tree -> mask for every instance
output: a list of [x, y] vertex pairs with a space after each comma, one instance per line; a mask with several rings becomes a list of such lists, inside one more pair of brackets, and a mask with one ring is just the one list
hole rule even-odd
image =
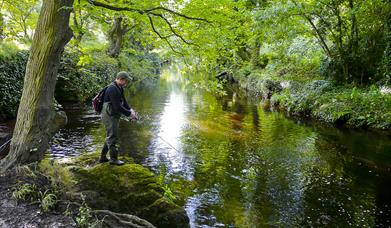
[[[26, 69], [23, 91], [18, 111], [17, 119], [8, 156], [0, 161], [0, 171], [2, 172], [18, 164], [24, 164], [41, 160], [45, 152], [48, 147], [48, 143], [55, 131], [52, 126], [55, 115], [54, 106], [54, 94], [60, 57], [65, 45], [69, 42], [72, 37], [73, 33], [69, 25], [70, 14], [73, 8], [73, 0], [43, 0], [42, 6], [35, 32]], [[125, 7], [121, 7], [98, 2], [91, 0], [87, 0], [93, 5], [116, 11], [125, 11], [145, 15], [149, 18], [152, 16], [156, 16], [164, 20], [165, 16], [161, 13], [164, 12], [191, 20], [202, 21], [208, 21], [201, 18], [191, 17], [161, 6], [153, 6], [140, 9]], [[173, 30], [169, 30], [175, 35], [180, 36]], [[154, 32], [158, 33], [151, 22]], [[170, 25], [168, 21], [165, 22]]]
[[121, 16], [114, 16], [112, 27], [108, 32], [108, 36], [110, 44], [108, 50], [108, 55], [112, 57], [118, 57], [123, 41], [125, 35], [131, 28], [126, 20], [126, 19]]
[[1, 41], [4, 37], [4, 19], [2, 11], [3, 11], [4, 0], [2, 0], [0, 7], [0, 39]]
[[60, 57], [64, 47], [71, 38], [73, 33], [69, 26], [69, 19], [72, 8], [73, 0], [44, 0], [38, 21], [33, 40], [27, 65], [22, 96], [18, 111], [17, 119], [14, 131], [9, 154], [7, 157], [0, 161], [0, 169], [3, 171], [18, 164], [24, 164], [40, 160], [48, 147], [48, 143], [54, 133], [51, 127], [55, 115], [53, 101], [56, 80]]
[[[385, 49], [383, 58], [382, 69], [383, 76], [386, 82], [386, 84], [390, 84], [391, 82], [391, 10], [390, 10], [387, 17], [386, 16], [385, 25]], [[388, 0], [388, 2], [391, 6], [391, 0]]]

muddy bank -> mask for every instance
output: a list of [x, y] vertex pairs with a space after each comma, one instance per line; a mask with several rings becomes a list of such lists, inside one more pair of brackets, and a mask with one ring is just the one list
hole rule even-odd
[[34, 185], [38, 188], [42, 190], [49, 186], [49, 180], [43, 176], [36, 176], [36, 178], [28, 177], [20, 171], [14, 169], [0, 176], [0, 227], [73, 227], [77, 227], [76, 222], [70, 217], [63, 214], [59, 208], [46, 213], [42, 212], [39, 203], [35, 202], [27, 202], [19, 201], [12, 197], [13, 191], [15, 191], [21, 183]]

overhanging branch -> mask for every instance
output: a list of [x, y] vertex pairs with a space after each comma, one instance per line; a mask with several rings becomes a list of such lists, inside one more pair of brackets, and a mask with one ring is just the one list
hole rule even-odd
[[174, 35], [181, 39], [183, 42], [189, 45], [194, 45], [199, 46], [195, 44], [190, 42], [185, 39], [184, 38], [184, 37], [177, 32], [175, 30], [169, 20], [166, 18], [161, 14], [155, 13], [151, 13], [151, 15], [159, 17], [164, 20], [167, 25], [169, 26], [170, 30], [173, 34]]
[[173, 52], [178, 53], [179, 53], [179, 52], [175, 50], [175, 49], [169, 41], [168, 38], [172, 36], [173, 35], [166, 36], [162, 36], [157, 30], [154, 25], [153, 20], [149, 14], [148, 16], [152, 29], [159, 37], [160, 38], [166, 41], [166, 42]]
[[[207, 19], [189, 16], [161, 6], [151, 8], [147, 9], [139, 9], [131, 7], [125, 6], [117, 6], [102, 2], [94, 0], [86, 0], [92, 5], [104, 8], [115, 11], [122, 11], [135, 12], [143, 15], [147, 15], [152, 29], [154, 33], [158, 35], [161, 39], [165, 40], [170, 47], [174, 52], [178, 53], [171, 44], [169, 40], [170, 37], [175, 36], [182, 40], [185, 44], [199, 46], [195, 44], [188, 41], [180, 34], [175, 30], [171, 23], [163, 14], [163, 12], [170, 13], [168, 14], [174, 15], [190, 20], [195, 20], [210, 23]], [[157, 30], [155, 26], [153, 21], [152, 16], [158, 17], [162, 19], [168, 26], [172, 34], [164, 36]]]
[[185, 19], [203, 21], [203, 22], [212, 23], [206, 19], [202, 18], [194, 17], [189, 16], [175, 11], [161, 6], [148, 9], [140, 9], [128, 7], [121, 7], [112, 5], [94, 0], [87, 0], [90, 4], [112, 10], [117, 11], [123, 11], [136, 12], [142, 14], [151, 14], [152, 12], [161, 10], [172, 14], [175, 15], [185, 18]]

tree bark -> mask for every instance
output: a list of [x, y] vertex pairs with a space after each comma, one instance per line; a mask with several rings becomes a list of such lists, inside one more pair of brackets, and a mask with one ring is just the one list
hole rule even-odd
[[17, 119], [10, 148], [10, 152], [7, 157], [1, 160], [0, 165], [0, 171], [4, 171], [16, 165], [30, 163], [42, 159], [48, 147], [48, 143], [54, 133], [53, 125], [53, 121], [56, 114], [53, 105], [55, 87], [60, 58], [65, 45], [68, 43], [72, 36], [72, 31], [69, 26], [69, 18], [73, 3], [73, 0], [44, 0], [35, 32], [26, 69], [23, 91], [18, 111]]
[[119, 54], [121, 49], [124, 35], [129, 31], [127, 23], [123, 23], [123, 18], [121, 17], [114, 17], [114, 20], [113, 25], [111, 29], [108, 34], [110, 45], [108, 51], [108, 55], [112, 57], [118, 57]]
[[[391, 84], [391, 10], [386, 17], [385, 20], [385, 49], [383, 59], [383, 73], [386, 80], [387, 84]], [[388, 3], [391, 4], [391, 0], [388, 0]]]
[[3, 38], [4, 40], [4, 20], [2, 10], [4, 9], [2, 9], [4, 4], [4, 0], [1, 2], [0, 9], [0, 42]]

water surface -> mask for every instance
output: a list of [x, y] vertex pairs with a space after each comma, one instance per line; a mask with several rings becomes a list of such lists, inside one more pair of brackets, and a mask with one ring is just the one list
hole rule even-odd
[[[390, 226], [391, 148], [390, 134], [358, 130], [349, 130], [326, 127], [316, 123], [303, 123], [286, 118], [283, 114], [264, 110], [259, 102], [228, 91], [226, 96], [216, 96], [200, 90], [190, 90], [181, 83], [170, 80], [174, 74], [169, 72], [167, 77], [152, 85], [146, 85], [133, 94], [128, 94], [129, 103], [140, 113], [141, 119], [138, 123], [120, 121], [120, 142], [123, 154], [130, 156], [137, 162], [156, 172], [165, 174], [166, 181], [178, 199], [182, 201], [189, 217], [192, 227], [263, 227], [267, 226], [288, 227], [304, 226], [351, 227], [386, 227]], [[51, 148], [54, 157], [65, 158], [100, 149], [104, 139], [104, 129], [97, 116], [88, 108], [81, 109], [76, 106], [66, 106], [71, 123], [57, 135]]]

